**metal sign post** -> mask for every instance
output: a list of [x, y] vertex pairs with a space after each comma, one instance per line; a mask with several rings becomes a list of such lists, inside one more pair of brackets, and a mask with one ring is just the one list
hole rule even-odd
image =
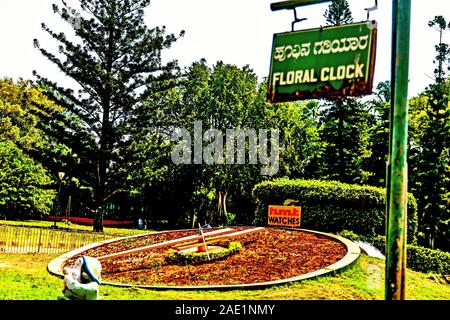
[[285, 1], [274, 3], [271, 4], [271, 10], [274, 11], [286, 9], [294, 9], [297, 7], [310, 5], [322, 3], [327, 2], [331, 2], [331, 0], [294, 0], [290, 1]]
[[391, 109], [389, 156], [387, 170], [387, 219], [386, 242], [386, 284], [385, 299], [390, 300], [405, 300], [406, 248], [408, 184], [407, 153], [408, 131], [408, 102], [407, 98], [408, 92], [410, 29], [411, 0], [393, 0], [393, 26], [392, 49], [392, 77], [391, 84], [392, 88]]
[[210, 262], [210, 258], [208, 250], [208, 246], [205, 240], [204, 233], [203, 235], [203, 230], [200, 224], [200, 223], [198, 224], [199, 228], [201, 237], [202, 237], [203, 243], [207, 257]]

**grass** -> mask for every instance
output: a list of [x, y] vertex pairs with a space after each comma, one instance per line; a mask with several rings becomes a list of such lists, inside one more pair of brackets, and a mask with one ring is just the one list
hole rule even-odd
[[[46, 221], [28, 220], [20, 221], [0, 220], [0, 225], [21, 226], [28, 227], [49, 228], [53, 228], [55, 222], [51, 221]], [[134, 229], [116, 228], [104, 227], [104, 234], [111, 235], [124, 236], [128, 236], [148, 233], [154, 230], [144, 230]], [[57, 222], [56, 225], [58, 229], [63, 230], [72, 230], [87, 231], [92, 232], [93, 226], [87, 226], [70, 223], [62, 222]]]
[[[371, 258], [362, 255], [356, 263], [341, 273], [334, 276], [328, 276], [287, 285], [269, 288], [264, 290], [213, 291], [159, 291], [136, 288], [121, 288], [103, 285], [100, 286], [100, 294], [107, 300], [249, 300], [343, 300], [375, 300], [384, 298], [384, 261]], [[47, 263], [58, 255], [52, 254], [0, 254], [0, 300], [55, 300], [61, 293], [63, 285], [62, 279], [51, 275], [46, 270]], [[407, 276], [407, 300], [450, 300], [450, 285], [439, 284], [430, 278], [430, 275], [408, 271]]]
[[[384, 298], [384, 261], [375, 259], [362, 255], [357, 262], [343, 272], [333, 276], [327, 276], [301, 282], [269, 288], [264, 290], [210, 291], [159, 291], [136, 288], [123, 288], [101, 285], [100, 294], [107, 300], [254, 300], [380, 300]], [[0, 254], [0, 300], [55, 300], [61, 293], [63, 285], [62, 279], [49, 274], [46, 269], [48, 262], [60, 254]], [[407, 300], [450, 300], [450, 286], [437, 283], [430, 275], [414, 272], [407, 270]], [[20, 226], [50, 228], [54, 225], [52, 221], [0, 221], [0, 225], [4, 224]], [[141, 230], [110, 228], [104, 228], [104, 233], [112, 235], [124, 236], [152, 232], [148, 230]], [[61, 229], [73, 229], [91, 231], [91, 227], [58, 222], [57, 226]]]
[[104, 228], [104, 233], [92, 232], [92, 227], [63, 222], [57, 222], [58, 229], [53, 229], [54, 222], [48, 221], [0, 221], [0, 222], [0, 252], [7, 252], [24, 253], [29, 252], [52, 253], [60, 253], [81, 247], [90, 243], [97, 242], [119, 237], [149, 233], [153, 232], [153, 230], [144, 230], [112, 228]]

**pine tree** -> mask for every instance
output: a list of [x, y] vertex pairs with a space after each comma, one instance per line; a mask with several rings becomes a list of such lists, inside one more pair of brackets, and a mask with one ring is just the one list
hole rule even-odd
[[435, 27], [440, 35], [439, 44], [435, 46], [437, 53], [435, 64], [437, 64], [435, 71], [436, 82], [430, 85], [424, 93], [410, 101], [411, 116], [410, 126], [411, 136], [411, 149], [410, 153], [411, 163], [411, 188], [418, 200], [420, 216], [419, 223], [424, 239], [423, 245], [440, 248], [444, 250], [450, 250], [450, 166], [450, 136], [448, 128], [450, 121], [450, 106], [448, 94], [450, 87], [450, 82], [447, 77], [446, 65], [450, 56], [449, 45], [443, 42], [442, 36], [448, 25], [443, 16], [437, 16], [429, 23], [429, 27]]
[[161, 60], [161, 51], [170, 47], [178, 38], [174, 34], [166, 35], [165, 27], [150, 29], [144, 24], [144, 9], [150, 4], [150, 0], [80, 0], [81, 11], [75, 10], [62, 0], [62, 7], [53, 4], [53, 11], [72, 28], [75, 33], [76, 41], [72, 41], [63, 33], [54, 32], [44, 22], [41, 27], [59, 43], [59, 56], [40, 47], [38, 40], [34, 40], [35, 45], [45, 57], [58, 66], [61, 71], [78, 84], [78, 91], [63, 88], [34, 72], [39, 82], [51, 92], [50, 97], [64, 107], [69, 115], [77, 118], [78, 125], [65, 130], [74, 136], [82, 137], [89, 142], [72, 141], [73, 148], [83, 161], [80, 170], [84, 171], [83, 180], [93, 191], [91, 212], [98, 212], [94, 231], [102, 231], [101, 218], [105, 203], [115, 194], [126, 188], [126, 183], [118, 173], [122, 165], [118, 156], [132, 141], [131, 136], [139, 129], [134, 121], [136, 114], [142, 103], [153, 91], [146, 89], [149, 83], [158, 83], [157, 90], [163, 90], [177, 72], [177, 62], [173, 61], [163, 66]]
[[333, 25], [338, 26], [344, 24], [352, 23], [353, 19], [351, 11], [348, 4], [347, 0], [332, 0], [332, 1], [329, 7], [325, 12], [324, 16], [328, 24], [329, 25]]
[[[345, 98], [327, 102], [322, 108], [321, 115], [322, 129], [321, 138], [327, 145], [326, 150], [319, 166], [320, 178], [332, 180], [337, 180], [348, 183], [364, 183], [367, 179], [367, 173], [364, 172], [363, 165], [364, 159], [370, 157], [370, 153], [367, 149], [369, 143], [368, 138], [368, 115], [364, 105], [354, 98]], [[324, 15], [329, 25], [340, 25], [353, 22], [352, 15], [346, 0], [333, 0]]]
[[450, 28], [450, 23], [447, 23], [443, 16], [436, 16], [433, 20], [428, 23], [429, 27], [433, 27], [439, 32], [440, 38], [439, 44], [435, 46], [437, 53], [434, 63], [438, 65], [434, 71], [436, 79], [436, 83], [440, 83], [444, 81], [446, 73], [450, 69], [448, 66], [450, 55], [450, 50], [449, 45], [443, 42], [443, 35], [447, 28]]
[[326, 144], [326, 148], [321, 160], [321, 164], [319, 168], [320, 178], [328, 180], [336, 180], [347, 183], [366, 183], [369, 175], [364, 170], [364, 162], [371, 157], [371, 153], [369, 149], [369, 115], [364, 104], [360, 103], [356, 98], [346, 98], [328, 102], [323, 108], [321, 112], [321, 139]]
[[364, 171], [369, 174], [368, 180], [365, 182], [370, 185], [384, 188], [386, 185], [386, 166], [389, 149], [390, 112], [391, 89], [391, 85], [390, 81], [385, 81], [378, 84], [374, 93], [374, 98], [367, 102], [366, 104], [369, 109], [369, 121], [370, 125], [369, 132], [370, 158], [367, 158], [364, 164]]

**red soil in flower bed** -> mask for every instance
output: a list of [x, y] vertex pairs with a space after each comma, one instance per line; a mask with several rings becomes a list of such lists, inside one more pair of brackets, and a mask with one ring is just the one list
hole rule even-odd
[[[209, 286], [258, 283], [286, 279], [316, 271], [333, 264], [342, 259], [347, 253], [347, 247], [337, 240], [321, 235], [300, 231], [270, 228], [266, 228], [259, 232], [243, 235], [229, 241], [239, 241], [243, 245], [243, 249], [239, 252], [223, 259], [195, 265], [183, 265], [171, 264], [166, 261], [167, 252], [171, 247], [165, 247], [148, 251], [130, 254], [126, 256], [102, 260], [102, 280], [108, 282], [160, 286]], [[84, 255], [96, 257], [162, 242], [191, 235], [198, 234], [198, 229], [165, 233], [151, 234], [143, 237], [131, 238], [105, 245], [83, 252]], [[65, 264], [72, 264], [76, 257], [72, 257]], [[219, 244], [226, 246], [228, 241], [224, 241]], [[239, 227], [236, 231], [242, 230], [247, 228]]]

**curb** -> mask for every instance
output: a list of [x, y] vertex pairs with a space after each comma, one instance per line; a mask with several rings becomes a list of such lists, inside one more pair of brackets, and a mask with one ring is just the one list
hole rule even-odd
[[[351, 241], [345, 238], [336, 235], [320, 232], [305, 229], [283, 228], [286, 230], [292, 230], [306, 232], [329, 237], [343, 243], [347, 248], [347, 253], [342, 259], [335, 263], [322, 269], [295, 277], [281, 280], [258, 283], [229, 285], [197, 286], [161, 286], [139, 285], [134, 285], [118, 283], [104, 282], [102, 281], [101, 285], [107, 285], [128, 288], [138, 288], [154, 290], [173, 290], [178, 291], [201, 290], [214, 290], [218, 291], [235, 290], [247, 290], [262, 289], [274, 286], [297, 282], [325, 275], [332, 275], [343, 270], [355, 262], [359, 256], [361, 252], [360, 248]], [[145, 235], [125, 237], [103, 241], [85, 246], [56, 258], [48, 264], [47, 269], [50, 274], [63, 278], [64, 276], [62, 266], [64, 262], [72, 257], [90, 249], [106, 244], [136, 237], [145, 236]], [[157, 232], [152, 234], [164, 233], [172, 231]]]
[[126, 239], [138, 238], [146, 236], [150, 234], [155, 234], [179, 231], [175, 230], [173, 231], [164, 231], [137, 235], [122, 237], [111, 239], [106, 240], [90, 244], [64, 254], [60, 256], [49, 262], [47, 266], [47, 271], [51, 274], [59, 277], [64, 278], [63, 270], [62, 266], [66, 260], [70, 259], [70, 258], [83, 252], [105, 244], [108, 244]]

